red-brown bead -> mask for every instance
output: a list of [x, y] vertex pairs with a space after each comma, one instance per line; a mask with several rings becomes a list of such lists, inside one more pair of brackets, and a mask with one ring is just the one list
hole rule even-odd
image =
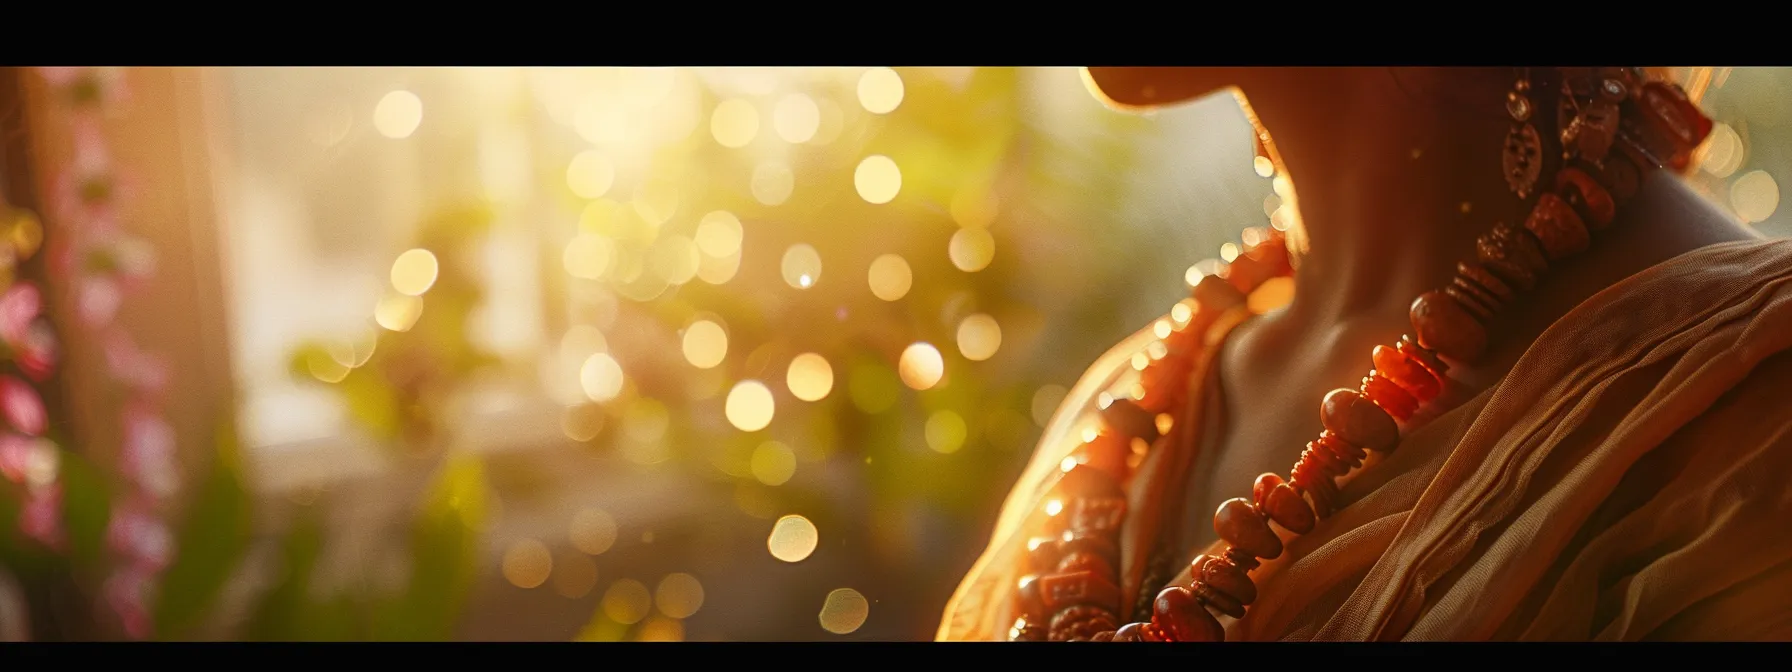
[[1411, 306], [1410, 317], [1420, 345], [1456, 360], [1473, 362], [1486, 349], [1488, 337], [1484, 326], [1446, 293], [1434, 290], [1418, 297]]
[[1126, 458], [1131, 454], [1130, 439], [1111, 430], [1104, 430], [1097, 433], [1093, 439], [1084, 443], [1081, 448], [1083, 463], [1118, 480], [1123, 480], [1128, 473]]
[[1022, 614], [1032, 622], [1037, 623], [1046, 619], [1050, 611], [1045, 605], [1041, 591], [1040, 577], [1036, 575], [1028, 575], [1019, 580], [1015, 597], [1016, 607]]
[[1403, 421], [1410, 419], [1417, 409], [1419, 403], [1413, 397], [1391, 381], [1372, 370], [1370, 375], [1363, 378], [1361, 382], [1361, 390], [1364, 396], [1373, 401], [1396, 419]]
[[1504, 304], [1489, 293], [1458, 275], [1444, 291], [1466, 308], [1484, 325], [1491, 325], [1491, 319]]
[[1589, 174], [1577, 167], [1569, 166], [1560, 170], [1557, 175], [1556, 186], [1565, 195], [1571, 192], [1576, 195], [1581, 206], [1587, 222], [1596, 230], [1606, 227], [1615, 219], [1616, 205], [1612, 195]]
[[1154, 601], [1151, 625], [1170, 640], [1180, 642], [1200, 642], [1223, 641], [1225, 632], [1216, 619], [1204, 610], [1189, 590], [1179, 587], [1169, 587], [1160, 592]]
[[1399, 440], [1399, 428], [1388, 413], [1355, 390], [1341, 388], [1332, 391], [1324, 397], [1321, 407], [1321, 420], [1324, 427], [1355, 444], [1373, 450], [1388, 450]]
[[1127, 500], [1119, 495], [1107, 497], [1079, 497], [1072, 500], [1068, 507], [1067, 527], [1082, 537], [1091, 537], [1112, 535], [1118, 531], [1127, 510]]
[[1234, 547], [1259, 558], [1274, 559], [1282, 553], [1282, 543], [1261, 516], [1257, 514], [1249, 501], [1242, 498], [1234, 498], [1223, 503], [1216, 512], [1214, 520], [1215, 529], [1221, 538]]
[[[1395, 348], [1377, 345], [1372, 352], [1372, 361], [1376, 371], [1398, 385], [1420, 403], [1428, 402], [1437, 397], [1441, 390], [1441, 382], [1423, 366]], [[1367, 448], [1376, 448], [1364, 443], [1357, 443]]]
[[1261, 510], [1265, 508], [1269, 493], [1277, 486], [1283, 484], [1283, 480], [1278, 474], [1267, 472], [1260, 475], [1253, 483], [1252, 498], [1253, 505]]
[[1434, 352], [1419, 345], [1415, 337], [1403, 334], [1400, 340], [1395, 346], [1398, 351], [1423, 367], [1439, 379], [1440, 383], [1444, 381], [1445, 375], [1449, 369], [1448, 365], [1438, 358]]
[[1063, 474], [1054, 486], [1054, 491], [1062, 498], [1071, 499], [1079, 497], [1115, 497], [1125, 494], [1118, 479], [1102, 470], [1087, 464], [1077, 464], [1070, 471]]
[[1224, 278], [1219, 275], [1208, 275], [1200, 280], [1192, 289], [1192, 296], [1202, 309], [1218, 313], [1244, 303], [1246, 296]]
[[1173, 642], [1168, 633], [1163, 632], [1161, 628], [1152, 623], [1146, 623], [1141, 626], [1140, 631], [1141, 641], [1146, 642]]
[[1258, 592], [1257, 588], [1246, 572], [1224, 557], [1203, 554], [1191, 563], [1191, 574], [1193, 578], [1233, 598], [1242, 605], [1249, 605], [1257, 598]]
[[1043, 571], [1056, 567], [1063, 554], [1058, 540], [1050, 537], [1037, 537], [1028, 540], [1028, 558], [1029, 566], [1037, 570]]
[[1521, 291], [1527, 291], [1533, 287], [1541, 274], [1547, 270], [1547, 261], [1535, 238], [1521, 230], [1501, 222], [1477, 239], [1477, 258], [1493, 272]]
[[1017, 619], [1011, 627], [1009, 634], [1010, 641], [1045, 641], [1048, 635], [1047, 629], [1030, 621], [1024, 616]]
[[1265, 281], [1277, 275], [1277, 269], [1275, 265], [1264, 260], [1247, 255], [1240, 255], [1229, 264], [1224, 273], [1225, 279], [1240, 293], [1247, 295], [1261, 285]]
[[1320, 437], [1315, 443], [1335, 457], [1349, 469], [1353, 469], [1360, 465], [1366, 456], [1365, 451], [1360, 447], [1341, 438], [1333, 432], [1328, 430], [1323, 432]]
[[1222, 614], [1235, 618], [1242, 618], [1245, 612], [1244, 606], [1230, 596], [1220, 592], [1204, 582], [1197, 581], [1190, 585], [1190, 591], [1200, 603], [1212, 608]]
[[1119, 642], [1138, 642], [1142, 641], [1142, 636], [1141, 629], [1144, 624], [1134, 622], [1124, 625], [1117, 629], [1113, 635], [1110, 641]]
[[1316, 523], [1315, 514], [1299, 493], [1290, 484], [1282, 483], [1271, 490], [1263, 507], [1269, 518], [1284, 528], [1296, 534], [1304, 534], [1310, 531]]
[[1516, 293], [1510, 286], [1479, 264], [1465, 261], [1458, 263], [1458, 282], [1466, 281], [1476, 289], [1491, 297], [1502, 306], [1508, 304], [1516, 298]]
[[1156, 423], [1156, 414], [1145, 409], [1133, 400], [1124, 398], [1115, 398], [1104, 408], [1100, 409], [1100, 416], [1106, 426], [1125, 436], [1142, 438], [1149, 442], [1157, 439], [1159, 435]]
[[1186, 384], [1189, 365], [1185, 360], [1166, 358], [1149, 363], [1139, 375], [1139, 383], [1145, 394], [1137, 401], [1140, 407], [1153, 414], [1169, 411], [1181, 397]]
[[1116, 575], [1114, 568], [1105, 558], [1095, 553], [1082, 552], [1069, 554], [1063, 557], [1055, 569], [1059, 572], [1068, 572], [1089, 571], [1103, 577], [1112, 577]]
[[1545, 253], [1552, 261], [1564, 259], [1584, 251], [1590, 244], [1589, 232], [1577, 214], [1557, 195], [1545, 191], [1539, 198], [1525, 222], [1525, 228], [1537, 238]]
[[1091, 553], [1107, 559], [1111, 565], [1119, 562], [1120, 554], [1118, 545], [1105, 535], [1091, 534], [1079, 534], [1074, 531], [1066, 531], [1060, 536], [1057, 545], [1062, 555], [1068, 555], [1078, 553]]
[[1120, 589], [1106, 578], [1089, 571], [1081, 571], [1043, 576], [1037, 580], [1040, 601], [1047, 613], [1054, 613], [1067, 607], [1082, 605], [1093, 605], [1112, 610], [1118, 606], [1120, 598]]
[[1052, 617], [1048, 630], [1048, 638], [1057, 641], [1086, 641], [1092, 636], [1100, 631], [1112, 629], [1118, 625], [1115, 618], [1109, 611], [1090, 605], [1078, 605], [1061, 610]]

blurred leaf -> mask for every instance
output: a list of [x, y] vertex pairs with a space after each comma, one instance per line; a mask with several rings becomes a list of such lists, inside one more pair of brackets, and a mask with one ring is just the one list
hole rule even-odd
[[106, 551], [105, 539], [111, 513], [112, 489], [110, 483], [98, 468], [85, 458], [65, 449], [61, 454], [60, 471], [63, 488], [64, 520], [73, 560], [80, 565], [92, 567], [105, 561]]
[[312, 612], [322, 611], [308, 600], [313, 572], [322, 549], [322, 530], [318, 509], [311, 507], [304, 507], [283, 540], [282, 579], [263, 596], [246, 627], [245, 636], [249, 641], [309, 641], [315, 633], [307, 631], [308, 620], [317, 620]]
[[243, 483], [242, 465], [235, 433], [227, 423], [218, 433], [216, 456], [197, 489], [196, 495], [176, 536], [177, 556], [162, 577], [154, 610], [159, 639], [178, 639], [199, 624], [245, 551], [251, 538], [250, 502]]
[[610, 642], [625, 641], [631, 627], [611, 619], [605, 614], [600, 606], [589, 623], [584, 627], [575, 640], [579, 642]]
[[382, 439], [389, 439], [396, 436], [400, 430], [399, 410], [394, 390], [383, 381], [379, 375], [366, 369], [355, 369], [336, 386], [349, 408], [351, 416], [366, 429]]
[[376, 638], [407, 641], [443, 641], [450, 638], [477, 572], [480, 535], [486, 521], [488, 491], [482, 461], [475, 455], [456, 451], [447, 457], [425, 500], [423, 510], [412, 531], [412, 569], [409, 586], [399, 602], [377, 620]]

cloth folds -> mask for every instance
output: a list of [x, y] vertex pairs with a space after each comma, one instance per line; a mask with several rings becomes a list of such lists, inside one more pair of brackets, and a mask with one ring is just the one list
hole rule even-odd
[[[1231, 640], [1792, 640], [1792, 492], [1792, 240], [1714, 244], [1662, 262], [1591, 297], [1543, 332], [1501, 382], [1408, 433], [1394, 452], [1341, 487], [1346, 506], [1305, 536], [1289, 537], [1284, 554], [1253, 573], [1260, 595], [1242, 619], [1222, 618]], [[989, 545], [949, 602], [937, 636], [941, 640], [1006, 640], [1014, 588], [1060, 461], [1076, 447], [1083, 428], [1094, 424], [1098, 395], [1130, 384], [1127, 360], [1151, 339], [1142, 331], [1096, 361], [1049, 424], [1034, 457], [1005, 503]], [[1201, 443], [1189, 438], [1150, 456], [1129, 485], [1136, 513], [1177, 505], [1178, 474]], [[1143, 556], [1157, 532], [1145, 524], [1123, 534], [1122, 584], [1130, 590], [1140, 586]], [[1196, 366], [1194, 404], [1211, 397], [1214, 347]], [[1185, 411], [1178, 423], [1205, 416]]]

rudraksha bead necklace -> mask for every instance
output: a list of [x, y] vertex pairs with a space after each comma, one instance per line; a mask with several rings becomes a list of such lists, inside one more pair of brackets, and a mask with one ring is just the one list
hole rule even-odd
[[1191, 274], [1191, 295], [1153, 326], [1155, 339], [1133, 358], [1139, 381], [1122, 398], [1101, 397], [1100, 428], [1086, 432], [1045, 506], [1052, 535], [1030, 540], [1026, 559], [1030, 572], [1018, 584], [1011, 640], [1192, 642], [1223, 641], [1226, 631], [1212, 611], [1239, 619], [1259, 594], [1249, 572], [1281, 555], [1284, 543], [1271, 524], [1295, 535], [1306, 534], [1341, 505], [1337, 480], [1363, 464], [1369, 452], [1391, 452], [1412, 420], [1446, 388], [1448, 361], [1473, 362], [1486, 350], [1491, 321], [1554, 266], [1585, 250], [1637, 191], [1643, 172], [1665, 166], [1682, 171], [1713, 125], [1677, 85], [1651, 80], [1639, 68], [1557, 68], [1559, 140], [1563, 155], [1550, 190], [1535, 193], [1544, 168], [1543, 141], [1532, 123], [1534, 104], [1528, 70], [1518, 77], [1505, 106], [1513, 124], [1504, 144], [1502, 173], [1519, 199], [1535, 199], [1522, 227], [1499, 223], [1477, 240], [1476, 259], [1459, 263], [1451, 284], [1418, 296], [1409, 310], [1413, 333], [1371, 350], [1372, 368], [1357, 389], [1333, 389], [1321, 402], [1322, 433], [1308, 444], [1286, 480], [1271, 472], [1257, 477], [1249, 497], [1226, 500], [1215, 513], [1214, 526], [1226, 550], [1194, 559], [1189, 583], [1164, 588], [1149, 604], [1150, 620], [1121, 625], [1120, 550], [1118, 535], [1127, 512], [1126, 486], [1141, 457], [1175, 428], [1167, 412], [1185, 402], [1186, 381], [1217, 320], [1236, 313], [1264, 282], [1294, 273], [1284, 234], [1271, 228], [1246, 230], [1244, 251], [1229, 263], [1208, 259]]

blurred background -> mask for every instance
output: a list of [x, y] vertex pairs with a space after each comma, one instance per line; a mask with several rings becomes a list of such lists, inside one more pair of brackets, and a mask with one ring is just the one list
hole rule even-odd
[[[6, 126], [0, 328], [7, 363], [1, 381], [0, 639], [906, 640], [931, 638], [945, 600], [984, 544], [997, 507], [1058, 401], [1088, 362], [1181, 297], [1183, 269], [1234, 244], [1241, 228], [1288, 222], [1284, 180], [1255, 162], [1249, 128], [1236, 101], [1224, 95], [1143, 117], [1114, 113], [1095, 102], [1073, 68], [456, 68], [0, 69], [0, 122]], [[1776, 182], [1792, 172], [1792, 69], [1708, 69], [1705, 106], [1721, 123], [1703, 150], [1696, 188], [1769, 236], [1792, 233]]]

